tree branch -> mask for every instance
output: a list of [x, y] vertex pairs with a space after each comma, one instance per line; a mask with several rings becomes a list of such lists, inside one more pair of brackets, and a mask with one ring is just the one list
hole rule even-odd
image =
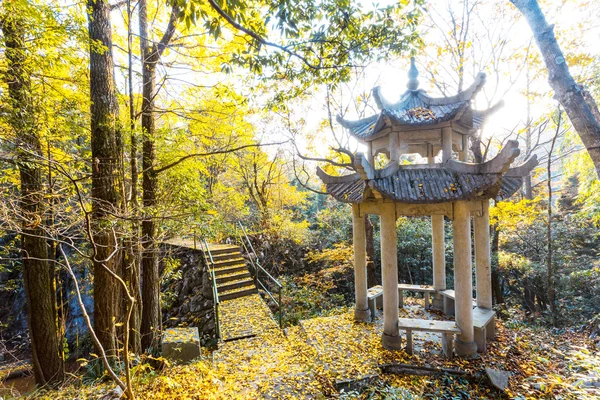
[[158, 168], [155, 168], [155, 172], [158, 174], [175, 166], [191, 158], [212, 156], [213, 155], [223, 154], [236, 152], [248, 148], [268, 146], [279, 145], [287, 143], [289, 141], [284, 141], [282, 142], [278, 142], [263, 144], [260, 143], [256, 144], [252, 144], [241, 146], [235, 148], [218, 150], [213, 151], [204, 153], [195, 153], [184, 156], [173, 162]]

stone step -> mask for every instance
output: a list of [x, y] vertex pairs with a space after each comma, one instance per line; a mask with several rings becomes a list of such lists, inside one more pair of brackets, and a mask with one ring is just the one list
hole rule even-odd
[[228, 282], [239, 280], [245, 278], [250, 278], [251, 274], [246, 270], [247, 271], [238, 272], [234, 272], [230, 274], [220, 275], [216, 277], [216, 281], [217, 285]]
[[218, 295], [220, 301], [223, 301], [237, 298], [247, 296], [258, 293], [258, 291], [256, 287], [251, 287], [253, 288], [242, 288], [234, 289], [224, 292], [223, 293]]
[[236, 245], [217, 245], [209, 244], [209, 248], [210, 252], [213, 257], [217, 255], [225, 254], [230, 253], [234, 253], [236, 252], [241, 253], [241, 247]]
[[232, 281], [225, 283], [221, 284], [217, 284], [217, 289], [218, 293], [222, 293], [234, 289], [250, 286], [254, 287], [254, 281], [251, 279], [239, 279], [241, 280]]
[[223, 275], [227, 275], [231, 274], [235, 272], [248, 272], [247, 268], [245, 264], [240, 264], [236, 265], [228, 266], [221, 268], [215, 268], [214, 271], [215, 277], [218, 277]]
[[[242, 253], [238, 251], [238, 252], [225, 253], [221, 254], [216, 254], [218, 255], [211, 254], [212, 256], [213, 261], [218, 261], [232, 259], [236, 259], [243, 258]], [[209, 259], [207, 255], [205, 260], [209, 261]]]
[[216, 261], [215, 261], [213, 265], [214, 268], [217, 269], [228, 266], [233, 265], [237, 265], [244, 264], [245, 266], [245, 260], [243, 257], [239, 257], [239, 258]]

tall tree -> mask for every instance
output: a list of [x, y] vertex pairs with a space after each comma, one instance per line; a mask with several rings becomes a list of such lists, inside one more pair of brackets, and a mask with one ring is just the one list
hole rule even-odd
[[526, 19], [532, 31], [545, 63], [549, 76], [549, 84], [555, 92], [556, 97], [569, 117], [573, 126], [579, 135], [589, 154], [596, 168], [597, 173], [600, 177], [600, 122], [596, 118], [592, 110], [594, 106], [587, 102], [581, 89], [572, 76], [565, 58], [554, 33], [553, 26], [548, 24], [537, 0], [510, 0], [512, 4], [516, 6]]
[[115, 355], [117, 347], [115, 323], [119, 315], [119, 300], [120, 288], [110, 272], [119, 274], [121, 270], [120, 259], [117, 254], [117, 242], [112, 215], [116, 214], [119, 207], [119, 193], [117, 180], [118, 150], [116, 138], [118, 126], [118, 106], [113, 75], [112, 32], [110, 13], [111, 7], [107, 0], [88, 0], [89, 18], [88, 25], [90, 44], [90, 81], [91, 121], [92, 177], [92, 233], [94, 252], [94, 327], [100, 341], [108, 355]]
[[156, 68], [161, 57], [174, 35], [179, 14], [179, 8], [176, 1], [172, 7], [168, 25], [160, 41], [152, 45], [149, 40], [147, 8], [146, 0], [139, 0], [139, 25], [143, 75], [142, 126], [143, 141], [142, 146], [142, 175], [143, 201], [145, 216], [142, 222], [142, 243], [143, 247], [142, 256], [142, 300], [143, 304], [141, 324], [142, 348], [146, 350], [158, 344], [161, 323], [160, 302], [160, 281], [156, 237], [157, 231], [156, 223], [152, 215], [153, 209], [157, 204], [157, 198], [158, 180], [155, 165], [156, 160], [155, 145], [156, 126], [155, 122]]
[[9, 123], [17, 139], [17, 163], [19, 168], [21, 188], [20, 199], [20, 211], [22, 220], [21, 243], [23, 266], [23, 279], [27, 302], [29, 332], [32, 352], [34, 376], [37, 384], [44, 386], [62, 381], [64, 374], [57, 323], [55, 316], [56, 304], [53, 282], [53, 270], [49, 265], [47, 244], [43, 224], [45, 204], [42, 169], [44, 160], [31, 87], [31, 64], [28, 59], [25, 35], [26, 28], [22, 19], [23, 14], [14, 8], [11, 2], [6, 4], [0, 19], [0, 27], [4, 36], [7, 69], [4, 79], [8, 87], [8, 103], [10, 107]]

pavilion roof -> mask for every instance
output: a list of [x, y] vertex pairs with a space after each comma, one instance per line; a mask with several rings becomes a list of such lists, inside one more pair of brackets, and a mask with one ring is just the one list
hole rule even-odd
[[[427, 126], [459, 119], [462, 115], [471, 105], [471, 101], [482, 88], [485, 83], [486, 75], [480, 72], [471, 86], [453, 96], [437, 98], [429, 96], [423, 89], [418, 89], [419, 83], [417, 79], [419, 73], [412, 58], [409, 73], [408, 89], [403, 93], [398, 102], [389, 102], [381, 95], [379, 86], [373, 89], [373, 95], [380, 112], [374, 115], [358, 120], [347, 120], [338, 115], [337, 121], [343, 126], [349, 130], [350, 134], [361, 140], [367, 140], [375, 135], [385, 126], [387, 121], [395, 125], [414, 126]], [[498, 104], [488, 110], [473, 111], [473, 123], [475, 128], [481, 125], [486, 116], [497, 109]]]

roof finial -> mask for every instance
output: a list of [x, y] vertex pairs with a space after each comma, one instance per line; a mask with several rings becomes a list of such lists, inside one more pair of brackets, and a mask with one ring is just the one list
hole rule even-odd
[[411, 57], [411, 65], [409, 70], [408, 73], [409, 80], [407, 84], [407, 88], [412, 91], [416, 91], [417, 90], [419, 86], [419, 82], [417, 78], [419, 74], [415, 64], [415, 57]]

